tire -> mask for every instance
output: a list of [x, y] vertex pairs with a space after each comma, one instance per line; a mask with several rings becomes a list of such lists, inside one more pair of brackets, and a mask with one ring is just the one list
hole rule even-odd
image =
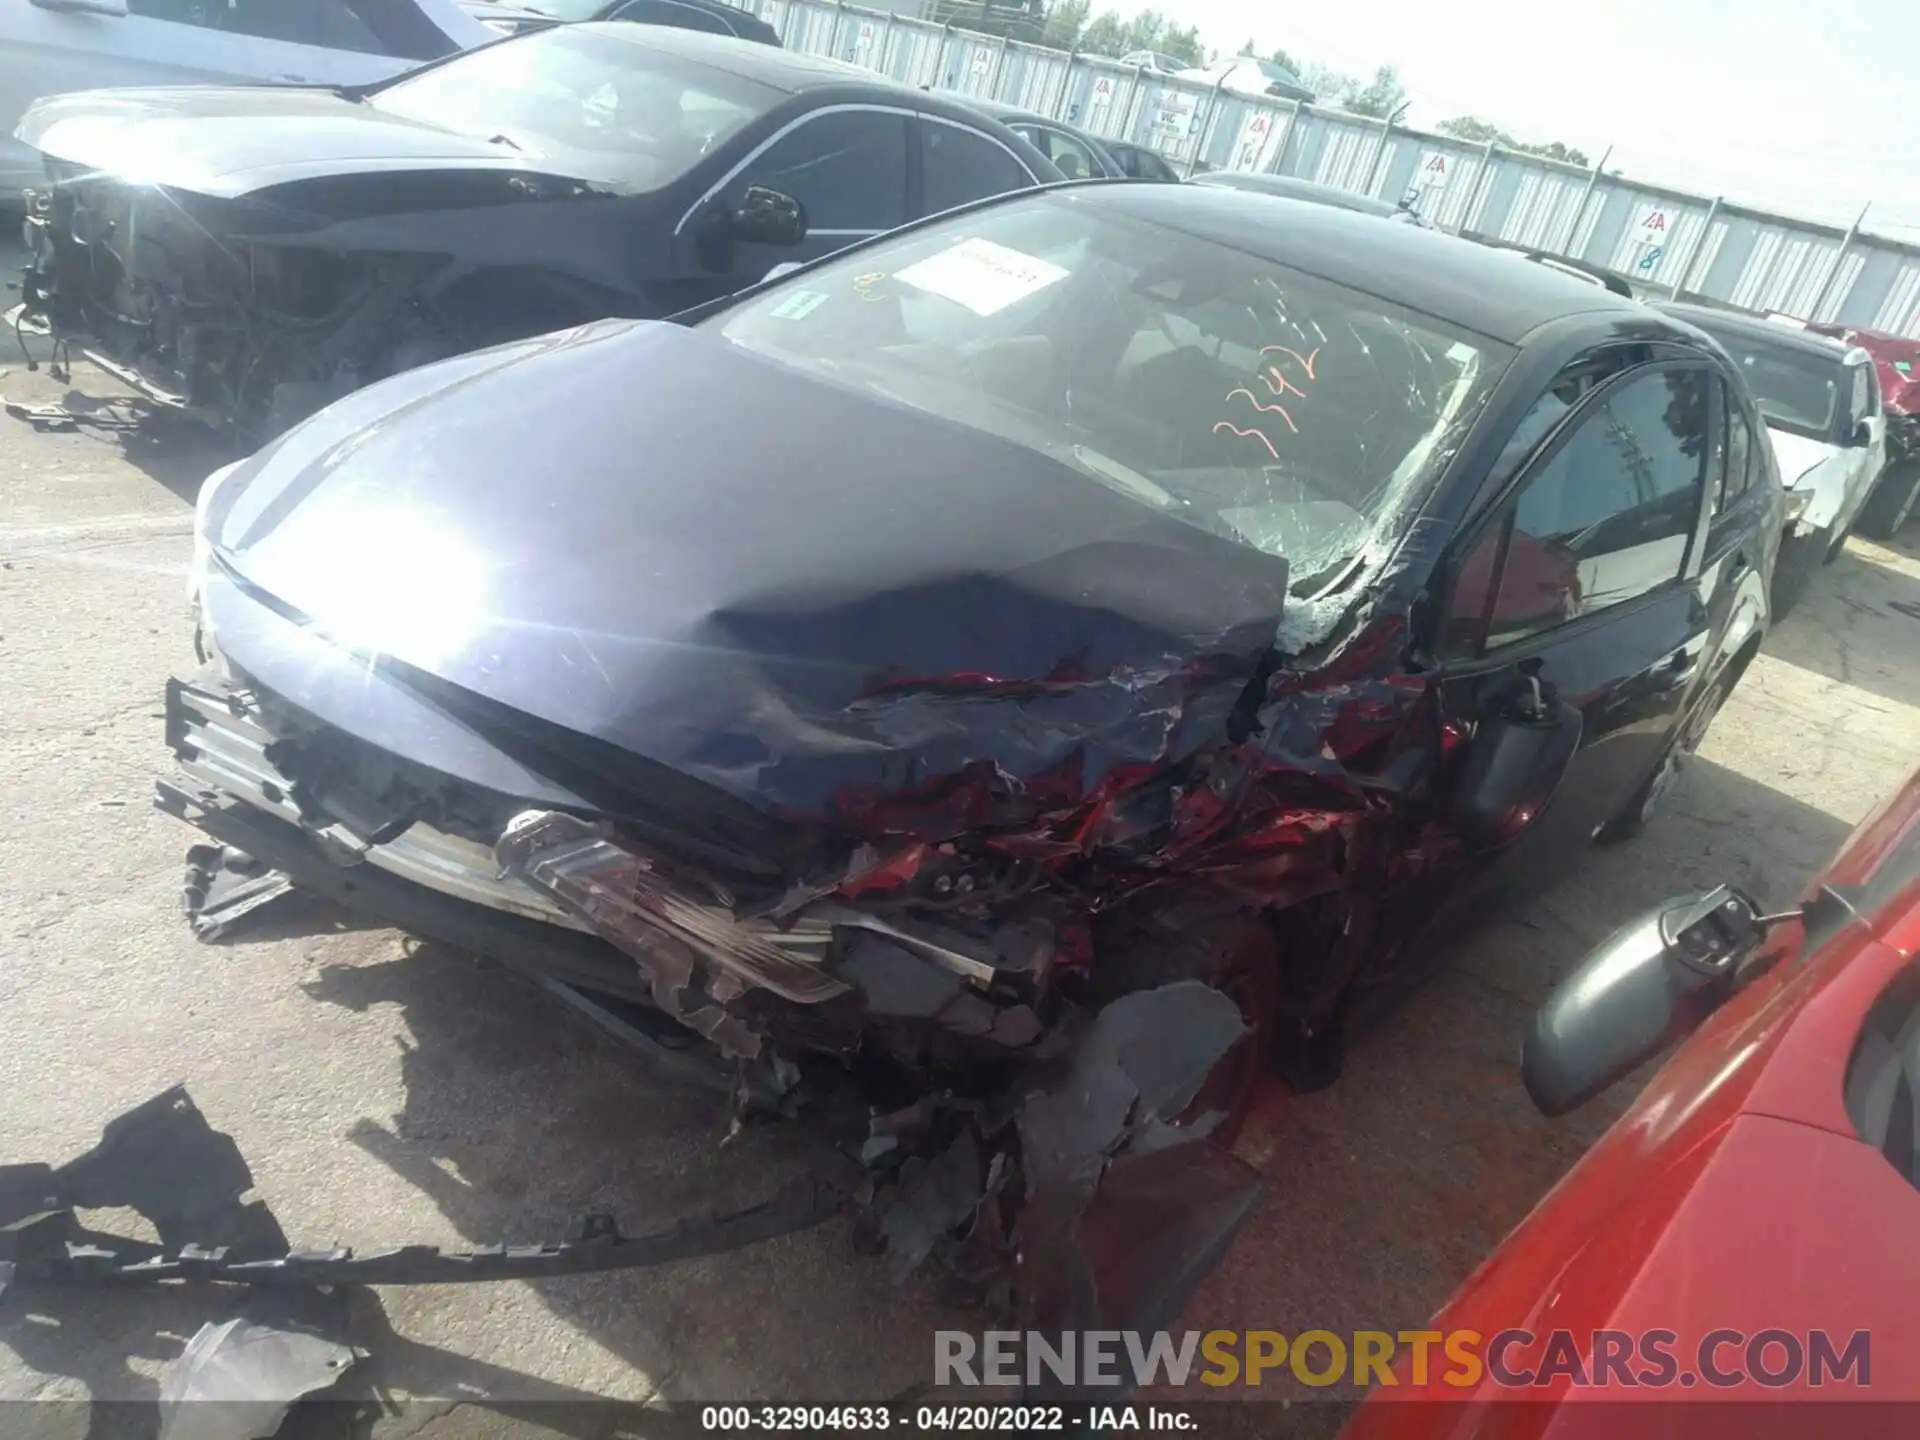
[[1833, 535], [1821, 554], [1821, 566], [1827, 566], [1833, 564], [1843, 552], [1847, 538], [1855, 527], [1850, 523], [1845, 529]]
[[1732, 687], [1724, 674], [1715, 679], [1676, 728], [1662, 752], [1660, 761], [1616, 815], [1604, 824], [1594, 837], [1598, 844], [1618, 844], [1637, 837], [1645, 831], [1712, 724]]
[[1832, 542], [1825, 530], [1804, 536], [1783, 536], [1773, 572], [1769, 597], [1772, 623], [1778, 623], [1791, 611], [1804, 594], [1814, 572], [1819, 569], [1824, 555]]
[[1893, 539], [1911, 516], [1920, 500], [1920, 458], [1888, 467], [1863, 506], [1853, 528], [1867, 538], [1884, 541]]

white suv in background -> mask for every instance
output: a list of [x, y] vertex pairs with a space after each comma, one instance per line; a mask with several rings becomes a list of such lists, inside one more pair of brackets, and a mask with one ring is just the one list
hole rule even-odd
[[1787, 522], [1773, 581], [1774, 619], [1781, 618], [1798, 598], [1815, 567], [1836, 557], [1886, 463], [1886, 422], [1873, 359], [1865, 350], [1811, 333], [1795, 322], [1689, 304], [1661, 303], [1656, 307], [1705, 331], [1724, 347], [1744, 376], [1764, 421], [1787, 495]]

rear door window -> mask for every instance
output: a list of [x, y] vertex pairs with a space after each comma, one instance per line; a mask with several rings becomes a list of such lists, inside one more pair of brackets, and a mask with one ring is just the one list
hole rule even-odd
[[1109, 152], [1123, 173], [1133, 178], [1163, 182], [1178, 182], [1181, 177], [1170, 164], [1156, 153], [1130, 144], [1109, 146]]
[[937, 213], [987, 197], [1030, 186], [1034, 180], [1012, 151], [997, 141], [965, 127], [924, 116], [920, 125], [924, 212]]
[[1102, 176], [1104, 169], [1086, 145], [1071, 135], [1046, 127], [1027, 125], [1013, 128], [1052, 161], [1069, 180]]
[[866, 235], [895, 227], [907, 220], [907, 173], [908, 117], [902, 113], [863, 109], [839, 109], [817, 114], [792, 129], [746, 167], [729, 191], [743, 191], [749, 185], [764, 185], [798, 199], [807, 211], [809, 233], [839, 232]]
[[[1697, 367], [1675, 367], [1631, 378], [1590, 404], [1533, 469], [1463, 563], [1450, 612], [1449, 647], [1455, 655], [1474, 653], [1483, 626], [1488, 650], [1524, 641], [1569, 622], [1636, 599], [1679, 578], [1699, 514], [1710, 443], [1709, 373]], [[1565, 401], [1555, 394], [1535, 426], [1521, 427], [1544, 432], [1564, 411]]]

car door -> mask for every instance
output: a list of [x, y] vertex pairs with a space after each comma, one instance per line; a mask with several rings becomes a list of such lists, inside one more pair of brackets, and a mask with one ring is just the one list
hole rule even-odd
[[1702, 683], [1729, 686], [1735, 677], [1727, 670], [1764, 631], [1769, 620], [1766, 582], [1771, 551], [1777, 546], [1777, 519], [1773, 512], [1778, 486], [1768, 466], [1770, 451], [1756, 413], [1749, 413], [1738, 384], [1722, 373], [1714, 378], [1720, 417], [1707, 479], [1710, 515], [1697, 584], [1709, 614], [1711, 633], [1708, 659]]
[[1863, 357], [1848, 366], [1846, 433], [1843, 438], [1851, 468], [1847, 482], [1847, 505], [1841, 521], [1849, 527], [1884, 468], [1886, 425], [1883, 402], [1875, 368], [1869, 359]]
[[919, 118], [919, 214], [937, 214], [980, 199], [1029, 187], [1039, 182], [1018, 153], [998, 137], [946, 117], [922, 112]]
[[1707, 477], [1719, 460], [1722, 396], [1706, 362], [1657, 362], [1606, 374], [1604, 361], [1558, 379], [1523, 421], [1510, 448], [1537, 445], [1500, 501], [1462, 537], [1450, 560], [1451, 582], [1442, 618], [1443, 705], [1451, 721], [1477, 735], [1538, 687], [1580, 710], [1581, 742], [1550, 802], [1489, 872], [1507, 881], [1560, 864], [1625, 807], [1659, 762], [1709, 656], [1717, 620], [1701, 571]]
[[[777, 264], [807, 262], [901, 224], [909, 217], [909, 163], [913, 118], [911, 110], [878, 104], [834, 103], [787, 118], [754, 143], [713, 182], [706, 185], [675, 228], [675, 277], [661, 288], [673, 296], [672, 310], [698, 304], [758, 282]], [[740, 207], [752, 187], [770, 188], [799, 201], [806, 211], [807, 233], [799, 245], [779, 246], [751, 243], [713, 244], [710, 237], [720, 216]]]

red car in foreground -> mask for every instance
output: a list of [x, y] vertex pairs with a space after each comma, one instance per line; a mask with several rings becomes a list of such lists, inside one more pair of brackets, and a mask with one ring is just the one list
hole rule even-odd
[[1920, 1434], [1920, 834], [1920, 773], [1851, 836], [1793, 914], [1767, 917], [1729, 888], [1672, 901], [1618, 931], [1563, 982], [1537, 1016], [1523, 1060], [1530, 1095], [1550, 1115], [1572, 1109], [1692, 1029], [1634, 1104], [1458, 1291], [1431, 1326], [1453, 1339], [1453, 1364], [1436, 1342], [1422, 1377], [1402, 1346], [1393, 1386], [1377, 1384], [1345, 1430], [1346, 1440], [1468, 1439]]

